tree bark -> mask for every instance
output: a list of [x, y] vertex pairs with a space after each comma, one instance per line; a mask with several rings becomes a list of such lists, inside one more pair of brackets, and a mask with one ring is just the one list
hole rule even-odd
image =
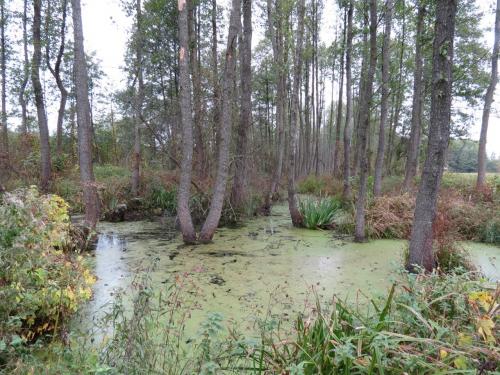
[[344, 13], [344, 21], [342, 42], [340, 64], [339, 97], [338, 95], [337, 112], [336, 124], [335, 143], [334, 156], [333, 165], [333, 174], [335, 177], [339, 176], [339, 157], [341, 125], [342, 119], [343, 96], [344, 74], [345, 47], [347, 22], [347, 8]]
[[252, 7], [251, 0], [242, 0], [243, 8], [243, 21], [242, 40], [240, 52], [240, 57], [241, 61], [240, 66], [241, 96], [240, 94], [240, 117], [239, 121], [236, 147], [235, 164], [234, 162], [235, 173], [231, 196], [231, 201], [234, 208], [241, 209], [246, 201], [247, 170], [248, 160], [247, 162], [248, 135], [252, 122], [252, 104], [251, 100], [252, 82], [251, 59], [252, 23]]
[[144, 87], [143, 70], [142, 66], [143, 62], [143, 40], [142, 17], [142, 11], [141, 0], [136, 0], [136, 48], [136, 59], [135, 66], [137, 77], [137, 91], [134, 106], [134, 139], [133, 156], [132, 179], [131, 187], [132, 195], [136, 196], [139, 194], [140, 180], [141, 148], [141, 128], [143, 115], [142, 114], [142, 110], [144, 99]]
[[42, 86], [40, 80], [41, 52], [41, 0], [34, 0], [33, 3], [34, 10], [33, 27], [33, 50], [32, 69], [31, 74], [37, 112], [39, 130], [41, 162], [41, 189], [43, 192], [47, 192], [51, 178], [51, 160], [49, 138], [49, 134]]
[[377, 152], [374, 175], [374, 196], [379, 196], [381, 193], [383, 167], [384, 163], [385, 143], [385, 129], [387, 120], [389, 96], [390, 95], [389, 86], [389, 69], [390, 51], [391, 29], [392, 24], [393, 0], [387, 0], [385, 12], [385, 28], [383, 44], [382, 60], [382, 79], [381, 102], [380, 122]]
[[420, 0], [417, 17], [417, 27], [415, 45], [416, 43], [415, 62], [413, 98], [411, 124], [411, 130], [405, 172], [405, 177], [403, 183], [403, 191], [407, 191], [410, 190], [412, 182], [417, 172], [418, 160], [420, 143], [421, 131], [422, 101], [422, 76], [423, 70], [422, 41], [422, 37], [424, 25], [424, 19], [426, 11], [425, 5], [425, 0]]
[[370, 121], [370, 110], [372, 105], [373, 93], [373, 83], [375, 72], [377, 57], [377, 45], [376, 41], [377, 35], [377, 7], [376, 0], [370, 0], [370, 25], [369, 29], [370, 33], [369, 63], [364, 90], [364, 105], [360, 110], [359, 137], [359, 160], [360, 164], [359, 185], [359, 189], [356, 204], [356, 217], [355, 242], [363, 242], [366, 240], [365, 225], [365, 206], [368, 172], [368, 161], [367, 148], [368, 144], [367, 140], [368, 136]]
[[192, 177], [193, 149], [193, 127], [190, 76], [188, 57], [189, 50], [188, 17], [187, 0], [178, 0], [178, 6], [179, 14], [178, 18], [179, 36], [179, 89], [180, 107], [182, 126], [182, 155], [180, 176], [177, 199], [177, 213], [184, 243], [189, 244], [196, 242], [196, 235], [189, 207], [190, 193], [190, 186]]
[[490, 112], [496, 86], [498, 82], [498, 63], [500, 47], [500, 0], [497, 0], [495, 22], [495, 36], [492, 54], [491, 73], [491, 77], [489, 85], [486, 92], [482, 118], [482, 123], [479, 143], [478, 160], [478, 173], [476, 187], [478, 189], [484, 188], [486, 184], [486, 164], [487, 158], [486, 151], [487, 135]]
[[351, 138], [353, 114], [352, 103], [352, 74], [351, 69], [353, 32], [352, 28], [353, 18], [353, 0], [350, 0], [348, 6], [347, 29], [346, 52], [346, 114], [344, 132], [344, 154], [343, 177], [343, 198], [346, 200], [350, 200], [352, 195], [350, 177], [350, 172], [351, 168], [350, 163]]
[[92, 155], [92, 139], [90, 109], [90, 105], [88, 96], [89, 90], [88, 84], [89, 80], [85, 55], [81, 9], [80, 0], [71, 0], [74, 37], [74, 69], [78, 134], [78, 148], [79, 156], [80, 178], [83, 190], [83, 196], [85, 207], [85, 224], [90, 228], [94, 228], [100, 216], [100, 204], [93, 172]]
[[435, 259], [433, 251], [433, 226], [435, 219], [438, 194], [444, 167], [449, 140], [452, 92], [452, 77], [455, 18], [457, 7], [457, 0], [438, 0], [436, 10], [436, 19], [434, 31], [432, 84], [430, 121], [427, 153], [417, 197], [407, 263], [407, 268], [414, 271], [416, 266], [423, 267], [426, 271], [431, 271], [435, 265]]
[[289, 145], [288, 176], [288, 201], [291, 218], [293, 225], [297, 227], [302, 225], [302, 216], [297, 207], [296, 189], [295, 182], [295, 167], [297, 143], [297, 126], [300, 121], [300, 93], [302, 69], [302, 57], [304, 26], [305, 4], [305, 0], [301, 0], [298, 5], [298, 15], [297, 38], [294, 60], [293, 80], [291, 114], [290, 125], [290, 129], [288, 137]]
[[229, 167], [229, 152], [231, 136], [233, 83], [235, 78], [236, 70], [236, 47], [240, 21], [241, 0], [232, 0], [232, 8], [230, 18], [227, 47], [225, 59], [224, 80], [222, 99], [222, 114], [220, 132], [221, 143], [220, 143], [216, 178], [210, 208], [207, 217], [200, 233], [200, 242], [210, 242], [218, 226], [223, 206]]

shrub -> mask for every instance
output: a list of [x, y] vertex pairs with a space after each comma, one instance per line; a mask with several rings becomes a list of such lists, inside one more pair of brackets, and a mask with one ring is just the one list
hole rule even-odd
[[335, 216], [341, 208], [341, 202], [335, 198], [323, 198], [318, 200], [307, 198], [299, 201], [299, 210], [303, 218], [303, 224], [307, 229], [327, 228], [332, 225]]
[[21, 189], [4, 195], [0, 210], [0, 301], [0, 345], [12, 345], [25, 341], [30, 341], [43, 334], [56, 331], [60, 328], [66, 318], [76, 311], [80, 304], [91, 297], [91, 286], [94, 280], [83, 257], [73, 252], [65, 251], [70, 240], [71, 226], [68, 213], [68, 206], [63, 199], [55, 195], [40, 195], [35, 187], [28, 189]]
[[167, 211], [171, 215], [175, 215], [177, 206], [177, 201], [176, 195], [177, 193], [175, 189], [168, 190], [161, 186], [154, 186], [149, 193], [147, 200], [147, 205], [151, 208], [159, 208]]
[[497, 217], [483, 224], [481, 228], [480, 237], [481, 241], [498, 245], [500, 245], [500, 217]]
[[407, 193], [403, 195], [389, 196], [383, 196], [375, 198], [367, 210], [366, 214], [367, 230], [370, 237], [375, 238], [391, 238], [405, 239], [409, 237], [413, 220], [414, 209], [415, 205], [415, 198]]
[[325, 181], [312, 175], [310, 175], [303, 180], [298, 183], [298, 192], [302, 194], [308, 194], [319, 195], [324, 190], [326, 186]]

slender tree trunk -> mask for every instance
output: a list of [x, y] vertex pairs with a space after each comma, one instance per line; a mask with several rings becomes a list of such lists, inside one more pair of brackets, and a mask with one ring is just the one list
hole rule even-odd
[[180, 109], [182, 125], [182, 155], [180, 176], [177, 199], [177, 213], [184, 243], [189, 244], [196, 242], [196, 235], [193, 224], [189, 206], [190, 194], [190, 188], [192, 176], [193, 152], [193, 127], [190, 76], [189, 61], [188, 11], [187, 6], [187, 0], [178, 0], [178, 6], [179, 14], [178, 18], [179, 36], [179, 87]]
[[41, 0], [34, 0], [33, 3], [34, 8], [33, 29], [33, 49], [32, 70], [31, 74], [36, 106], [37, 110], [38, 121], [40, 141], [41, 167], [41, 188], [44, 192], [48, 191], [51, 175], [51, 162], [49, 138], [49, 134], [42, 87], [40, 80], [41, 52]]
[[403, 183], [403, 191], [407, 191], [410, 190], [413, 180], [416, 175], [417, 171], [421, 132], [422, 100], [422, 78], [423, 70], [422, 41], [422, 37], [424, 25], [424, 19], [426, 11], [425, 6], [426, 5], [424, 0], [420, 0], [417, 18], [417, 27], [415, 45], [416, 43], [414, 80], [414, 85], [411, 122], [411, 130], [405, 172], [405, 177]]
[[346, 114], [344, 132], [344, 154], [343, 177], [343, 198], [346, 200], [350, 200], [352, 195], [350, 179], [350, 169], [351, 171], [350, 162], [351, 138], [353, 114], [352, 103], [352, 75], [351, 71], [352, 49], [353, 32], [352, 28], [353, 16], [353, 0], [350, 0], [348, 6], [347, 29], [346, 54]]
[[435, 219], [438, 194], [443, 172], [449, 140], [452, 92], [452, 77], [455, 19], [457, 4], [457, 0], [438, 0], [436, 10], [435, 35], [433, 45], [433, 63], [430, 122], [427, 153], [417, 197], [413, 224], [409, 248], [409, 257], [407, 263], [407, 268], [413, 271], [415, 266], [422, 267], [428, 271], [432, 270], [435, 264], [435, 259], [433, 251], [433, 226]]
[[297, 126], [300, 121], [300, 113], [299, 109], [300, 101], [300, 93], [302, 69], [302, 55], [304, 27], [305, 4], [305, 0], [299, 1], [298, 15], [297, 40], [295, 50], [294, 63], [291, 114], [290, 125], [290, 129], [288, 137], [289, 143], [288, 178], [288, 199], [289, 209], [293, 225], [298, 226], [302, 226], [302, 216], [297, 207], [295, 179], [295, 167], [297, 143]]
[[360, 109], [359, 138], [359, 145], [358, 149], [360, 153], [359, 158], [360, 163], [359, 190], [356, 205], [356, 217], [355, 242], [363, 242], [366, 240], [365, 225], [365, 206], [368, 172], [368, 166], [367, 143], [370, 121], [370, 110], [372, 105], [373, 95], [373, 83], [376, 65], [377, 55], [377, 45], [376, 41], [377, 33], [377, 7], [376, 0], [370, 0], [370, 38], [369, 63], [365, 86], [365, 103], [364, 107]]
[[89, 90], [88, 84], [89, 80], [84, 48], [81, 8], [80, 0], [71, 0], [74, 37], [74, 69], [78, 134], [78, 140], [80, 176], [83, 192], [83, 196], [85, 207], [85, 224], [90, 228], [94, 228], [100, 216], [100, 203], [94, 176], [93, 172], [92, 155], [92, 137], [91, 128], [90, 105], [88, 96]]
[[486, 92], [482, 118], [482, 123], [479, 143], [478, 160], [478, 173], [476, 186], [478, 190], [485, 187], [486, 181], [486, 163], [487, 159], [486, 152], [487, 135], [490, 112], [496, 86], [498, 82], [498, 62], [500, 47], [500, 0], [497, 0], [495, 23], [495, 36], [492, 55], [491, 74], [490, 82]]
[[218, 226], [223, 206], [228, 174], [229, 168], [229, 152], [231, 137], [232, 109], [233, 83], [235, 79], [236, 71], [236, 47], [240, 21], [241, 0], [232, 0], [232, 5], [225, 62], [224, 77], [224, 84], [222, 96], [222, 115], [220, 131], [221, 145], [220, 143], [217, 171], [214, 189], [209, 211], [207, 217], [200, 233], [200, 240], [203, 242], [210, 242]]
[[[45, 48], [47, 66], [51, 74], [55, 80], [60, 93], [60, 100], [58, 112], [56, 131], [56, 153], [59, 158], [62, 154], [62, 147], [63, 125], [64, 116], [68, 93], [64, 86], [61, 76], [61, 66], [65, 50], [66, 27], [67, 9], [67, 0], [62, 0], [62, 17], [60, 35], [61, 38], [54, 68], [51, 63], [50, 48], [50, 42], [47, 42]], [[47, 35], [49, 32], [51, 11], [51, 1], [49, 0], [47, 3], [46, 30]]]
[[140, 180], [141, 150], [141, 128], [143, 115], [142, 114], [142, 110], [144, 98], [144, 87], [143, 70], [142, 66], [143, 62], [143, 40], [142, 17], [142, 9], [141, 0], [136, 0], [136, 44], [135, 48], [136, 56], [135, 68], [137, 76], [137, 93], [135, 98], [134, 109], [134, 139], [133, 156], [132, 179], [131, 187], [132, 195], [136, 196], [139, 194]]
[[347, 7], [344, 13], [344, 21], [342, 42], [340, 64], [339, 97], [338, 95], [337, 112], [336, 125], [335, 142], [334, 157], [333, 170], [333, 174], [335, 177], [339, 176], [339, 157], [341, 126], [342, 118], [343, 96], [344, 74], [345, 43], [346, 39]]
[[216, 151], [218, 150], [218, 146], [220, 143], [219, 131], [220, 119], [220, 97], [221, 97], [219, 80], [218, 65], [218, 53], [217, 48], [218, 44], [217, 27], [217, 4], [216, 0], [212, 0], [212, 10], [211, 14], [212, 28], [212, 45], [211, 49], [212, 59], [213, 92], [213, 122], [215, 137]]
[[382, 78], [381, 107], [379, 133], [378, 144], [374, 176], [374, 196], [379, 196], [381, 193], [383, 167], [384, 163], [385, 143], [385, 129], [387, 120], [389, 97], [390, 93], [389, 88], [389, 69], [390, 49], [391, 29], [392, 23], [393, 1], [391, 0], [387, 0], [385, 12], [385, 28], [383, 44], [382, 60]]
[[1, 84], [1, 105], [0, 128], [0, 183], [5, 179], [8, 174], [9, 164], [9, 143], [7, 119], [6, 98], [6, 88], [7, 84], [6, 79], [6, 38], [5, 33], [6, 25], [5, 4], [5, 0], [0, 0], [0, 44], [1, 52], [0, 56]]
[[27, 16], [28, 0], [24, 0], [22, 21], [23, 35], [23, 51], [24, 55], [23, 72], [23, 77], [20, 88], [19, 93], [18, 100], [21, 107], [21, 131], [25, 136], [28, 132], [27, 115], [27, 104], [25, 96], [26, 89], [30, 76], [29, 68], [28, 45], [27, 20]]
[[240, 115], [236, 146], [235, 169], [235, 175], [232, 190], [231, 199], [232, 205], [238, 209], [242, 208], [246, 200], [247, 170], [248, 163], [247, 159], [248, 155], [248, 135], [252, 122], [252, 104], [251, 100], [252, 82], [251, 59], [252, 23], [252, 7], [251, 0], [242, 0], [243, 8], [243, 20], [242, 41], [240, 51], [240, 57], [241, 61], [240, 66], [241, 93], [240, 100]]

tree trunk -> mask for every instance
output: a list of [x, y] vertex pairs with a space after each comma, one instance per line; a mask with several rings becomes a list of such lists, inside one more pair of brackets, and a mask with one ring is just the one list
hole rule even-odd
[[85, 224], [90, 228], [94, 228], [100, 216], [100, 204], [93, 172], [92, 155], [92, 137], [91, 128], [90, 105], [88, 96], [89, 90], [88, 84], [89, 80], [86, 60], [84, 48], [82, 18], [80, 0], [71, 0], [74, 36], [74, 69], [78, 134], [78, 140], [80, 176], [83, 192], [83, 196], [85, 207]]
[[335, 177], [339, 176], [339, 158], [340, 138], [342, 117], [343, 97], [344, 73], [345, 42], [346, 38], [347, 7], [344, 13], [344, 21], [342, 43], [340, 63], [340, 72], [339, 89], [339, 93], [337, 107], [336, 129], [335, 138], [335, 144], [333, 166], [333, 174]]
[[28, 45], [27, 20], [27, 16], [28, 0], [24, 0], [22, 21], [23, 33], [23, 51], [24, 55], [23, 70], [23, 77], [20, 88], [19, 93], [18, 100], [21, 107], [21, 131], [25, 136], [28, 132], [27, 115], [27, 104], [25, 96], [26, 88], [30, 77], [29, 68]]
[[2, 79], [1, 88], [1, 105], [0, 128], [0, 182], [7, 178], [9, 167], [9, 152], [8, 129], [7, 119], [6, 100], [6, 88], [7, 84], [6, 79], [6, 44], [5, 31], [6, 25], [5, 4], [5, 0], [0, 0], [0, 44], [1, 52], [0, 59], [1, 81]]
[[417, 171], [421, 132], [422, 100], [422, 77], [423, 69], [422, 42], [422, 37], [424, 25], [424, 19], [426, 11], [424, 0], [420, 0], [417, 17], [416, 46], [415, 59], [414, 84], [411, 124], [411, 130], [405, 172], [405, 177], [403, 183], [403, 191], [407, 191], [410, 190], [413, 180], [416, 175]]
[[382, 82], [380, 122], [378, 144], [377, 152], [374, 175], [374, 196], [378, 196], [381, 194], [382, 180], [382, 175], [384, 162], [385, 144], [385, 129], [387, 120], [389, 96], [390, 95], [389, 86], [389, 68], [390, 50], [391, 28], [392, 24], [393, 0], [387, 0], [385, 14], [385, 30], [383, 43], [382, 62]]
[[292, 97], [290, 129], [288, 136], [289, 143], [288, 178], [288, 199], [289, 209], [293, 225], [297, 227], [302, 225], [302, 216], [297, 207], [295, 179], [295, 167], [297, 143], [297, 126], [300, 120], [300, 113], [299, 109], [300, 101], [300, 93], [302, 69], [302, 54], [304, 27], [305, 4], [305, 0], [301, 0], [299, 4], [298, 15], [297, 38], [294, 61]]
[[47, 193], [51, 177], [51, 160], [49, 138], [49, 134], [42, 87], [40, 80], [41, 52], [41, 0], [34, 0], [33, 3], [34, 10], [33, 27], [33, 48], [32, 71], [31, 73], [37, 111], [40, 141], [41, 167], [41, 190]]
[[221, 97], [219, 80], [218, 67], [218, 53], [217, 49], [218, 44], [217, 27], [217, 4], [216, 0], [212, 0], [212, 10], [211, 14], [212, 28], [212, 44], [211, 49], [212, 59], [213, 99], [213, 123], [215, 139], [215, 149], [217, 154], [219, 144], [220, 144], [219, 130], [220, 118], [220, 97]]
[[478, 173], [476, 186], [478, 190], [485, 187], [486, 181], [486, 163], [487, 159], [486, 152], [487, 135], [490, 112], [496, 86], [498, 82], [498, 62], [500, 47], [500, 0], [497, 0], [495, 23], [495, 36], [492, 55], [491, 74], [490, 82], [486, 92], [482, 118], [482, 123], [479, 143], [478, 160]]
[[358, 136], [359, 144], [358, 150], [359, 152], [360, 171], [359, 180], [359, 189], [356, 204], [356, 217], [355, 242], [363, 242], [366, 240], [365, 225], [365, 206], [368, 172], [368, 166], [367, 143], [370, 121], [370, 110], [372, 105], [373, 93], [373, 83], [375, 72], [377, 56], [377, 45], [376, 41], [377, 35], [377, 7], [376, 0], [370, 0], [370, 28], [369, 26], [370, 35], [369, 64], [365, 84], [364, 105], [360, 110], [359, 137]]
[[348, 6], [347, 29], [346, 54], [346, 115], [344, 131], [344, 149], [343, 182], [343, 198], [346, 200], [350, 200], [352, 195], [350, 177], [350, 161], [351, 139], [353, 112], [352, 105], [352, 74], [351, 69], [352, 51], [353, 29], [352, 31], [353, 13], [353, 0], [350, 0]]
[[192, 176], [193, 142], [193, 127], [190, 78], [188, 54], [189, 48], [187, 0], [178, 0], [178, 7], [179, 13], [178, 17], [179, 37], [179, 91], [180, 109], [182, 125], [182, 155], [180, 175], [177, 199], [177, 213], [184, 243], [189, 244], [196, 242], [196, 235], [189, 207], [190, 193], [190, 188]]
[[203, 242], [210, 242], [218, 226], [223, 206], [227, 180], [229, 167], [229, 151], [231, 139], [232, 109], [233, 84], [236, 72], [236, 47], [240, 21], [241, 0], [232, 0], [232, 5], [225, 62], [224, 77], [224, 83], [222, 97], [222, 115], [220, 131], [220, 137], [221, 141], [219, 151], [217, 171], [214, 189], [208, 214], [200, 234], [200, 240]]
[[410, 270], [415, 270], [415, 266], [423, 267], [426, 271], [431, 271], [435, 264], [435, 258], [433, 252], [433, 226], [435, 218], [438, 194], [446, 157], [446, 153], [449, 141], [452, 91], [453, 45], [454, 41], [455, 19], [457, 4], [457, 0], [438, 0], [436, 10], [435, 35], [433, 45], [433, 64], [430, 120], [427, 153], [417, 197], [414, 218], [409, 247], [409, 256], [406, 267]]
[[231, 201], [234, 208], [241, 209], [246, 201], [247, 167], [248, 163], [247, 158], [248, 132], [252, 123], [252, 105], [251, 98], [252, 82], [251, 59], [252, 23], [252, 7], [251, 0], [242, 0], [243, 6], [243, 21], [242, 40], [240, 52], [240, 57], [241, 61], [240, 66], [241, 91], [240, 102], [240, 118], [237, 137], [235, 161], [234, 165], [235, 173], [231, 196]]
[[[51, 74], [55, 80], [60, 93], [60, 100], [58, 112], [56, 131], [56, 153], [59, 158], [62, 154], [63, 123], [68, 93], [64, 86], [61, 76], [61, 66], [65, 50], [66, 27], [67, 9], [67, 0], [62, 0], [62, 17], [60, 35], [61, 38], [59, 48], [56, 59], [55, 66], [53, 67], [50, 60], [50, 42], [46, 41], [46, 64]], [[46, 33], [48, 34], [50, 25], [51, 1], [49, 0], [47, 4]]]
[[140, 180], [141, 148], [141, 128], [143, 115], [142, 114], [142, 110], [144, 98], [144, 89], [143, 70], [142, 66], [143, 62], [143, 40], [142, 17], [142, 11], [141, 0], [136, 0], [136, 57], [135, 68], [136, 70], [138, 87], [134, 105], [134, 139], [133, 156], [132, 179], [131, 187], [132, 195], [136, 196], [139, 194]]

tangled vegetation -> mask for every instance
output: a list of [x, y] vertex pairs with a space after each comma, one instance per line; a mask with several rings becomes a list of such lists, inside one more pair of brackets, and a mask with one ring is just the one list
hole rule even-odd
[[91, 287], [95, 280], [87, 266], [85, 257], [72, 251], [71, 240], [72, 227], [69, 219], [67, 203], [57, 195], [40, 195], [35, 187], [22, 189], [3, 195], [0, 207], [0, 301], [0, 366], [5, 360], [5, 355], [24, 342], [32, 342], [39, 337], [59, 331], [68, 317], [74, 313], [82, 303], [91, 297]]

